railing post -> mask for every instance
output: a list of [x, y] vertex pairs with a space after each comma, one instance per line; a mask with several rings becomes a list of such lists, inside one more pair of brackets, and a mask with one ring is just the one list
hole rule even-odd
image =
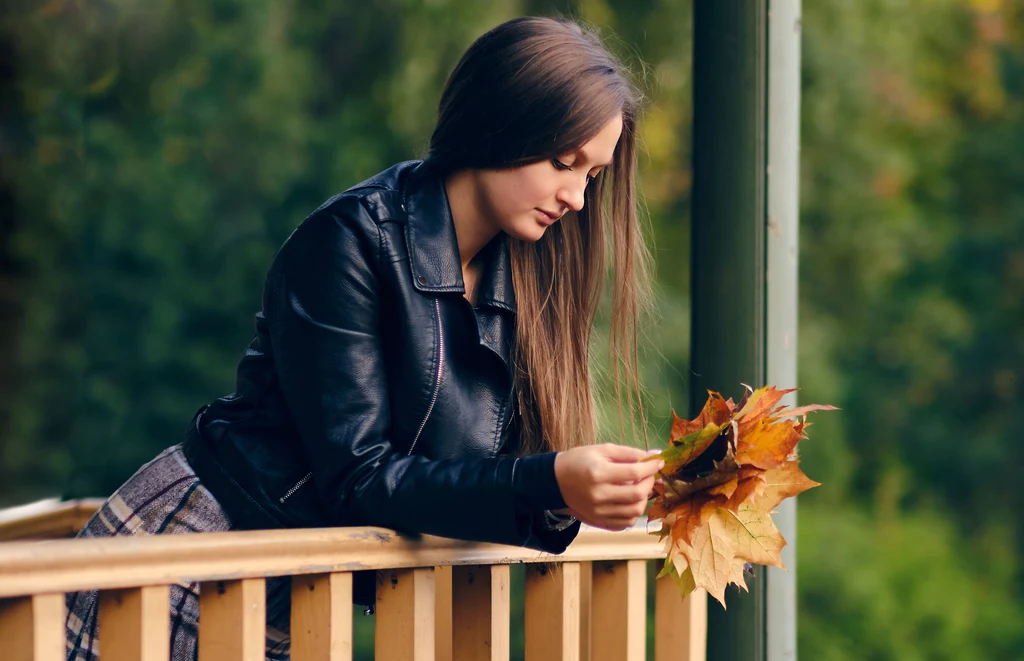
[[99, 637], [100, 657], [105, 661], [167, 661], [170, 655], [169, 622], [169, 586], [151, 586], [134, 589], [110, 590], [100, 592], [99, 609]]
[[290, 630], [291, 634], [291, 657], [293, 661], [351, 661], [353, 653], [353, 637], [352, 574], [345, 572], [327, 574], [301, 575], [292, 577]]
[[644, 559], [623, 561], [597, 561], [593, 563], [592, 614], [592, 635], [591, 652], [593, 661], [644, 661], [646, 650], [646, 575], [647, 563]]
[[399, 569], [378, 571], [375, 640], [375, 660], [380, 661], [433, 661], [435, 653], [435, 624], [434, 617], [435, 601], [434, 568]]
[[696, 590], [685, 598], [681, 598], [676, 582], [669, 576], [656, 580], [655, 619], [655, 661], [706, 661], [707, 621], [707, 593], [701, 589]]
[[63, 594], [46, 594], [20, 598], [0, 599], [0, 643], [4, 651], [3, 658], [13, 661], [63, 661], [65, 657], [65, 598]]
[[592, 617], [593, 595], [593, 561], [580, 562], [580, 661], [592, 661]]
[[460, 566], [454, 568], [452, 577], [453, 661], [508, 661], [510, 640], [510, 569], [508, 565], [492, 565], [488, 566]]
[[548, 661], [554, 659], [565, 661], [578, 661], [580, 651], [579, 632], [580, 563], [562, 563], [557, 565], [531, 564], [526, 569], [525, 606], [525, 661]]
[[434, 567], [435, 593], [435, 661], [452, 661], [453, 657], [453, 567], [448, 565]]
[[264, 578], [230, 581], [214, 581], [202, 583], [200, 587], [199, 648], [199, 661], [261, 661], [265, 660], [266, 636], [265, 605], [266, 595]]

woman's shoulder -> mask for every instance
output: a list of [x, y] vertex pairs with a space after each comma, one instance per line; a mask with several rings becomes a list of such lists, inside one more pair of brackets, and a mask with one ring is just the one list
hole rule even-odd
[[409, 179], [422, 165], [422, 161], [406, 161], [394, 165], [379, 173], [329, 198], [316, 209], [295, 229], [297, 233], [305, 227], [335, 223], [339, 223], [353, 229], [369, 230], [383, 222], [403, 220], [405, 212], [405, 197]]
[[419, 170], [423, 169], [423, 161], [417, 160], [410, 160], [398, 163], [351, 187], [334, 197], [349, 195], [360, 197], [365, 197], [380, 191], [391, 192], [402, 192], [406, 187], [410, 176]]
[[405, 216], [405, 197], [409, 179], [421, 165], [422, 161], [406, 161], [397, 164], [329, 198], [305, 218], [292, 232], [278, 250], [275, 261], [278, 267], [294, 263], [296, 259], [282, 259], [293, 256], [301, 261], [322, 259], [340, 251], [350, 257], [354, 257], [353, 251], [367, 258], [378, 256], [381, 246], [381, 224], [391, 221], [402, 222]]

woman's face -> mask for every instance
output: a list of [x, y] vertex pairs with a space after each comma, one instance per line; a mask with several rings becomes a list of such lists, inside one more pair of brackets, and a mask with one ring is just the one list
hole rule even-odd
[[623, 124], [621, 114], [608, 122], [600, 131], [573, 153], [511, 169], [478, 171], [476, 175], [478, 206], [483, 216], [512, 237], [532, 242], [540, 239], [547, 228], [569, 210], [579, 211], [584, 207], [585, 190], [591, 178], [611, 163], [616, 145], [621, 135]]

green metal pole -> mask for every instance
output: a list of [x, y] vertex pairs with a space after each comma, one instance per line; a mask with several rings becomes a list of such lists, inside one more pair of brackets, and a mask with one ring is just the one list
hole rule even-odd
[[[692, 227], [692, 265], [691, 416], [698, 412], [710, 389], [738, 399], [742, 382], [757, 387], [765, 382], [765, 259], [766, 37], [766, 10], [764, 1], [694, 0], [694, 109]], [[710, 596], [708, 602], [708, 661], [765, 661], [766, 575], [759, 567], [754, 576], [747, 576], [748, 594], [733, 588], [726, 590], [727, 612]]]
[[[692, 242], [692, 344], [691, 413], [696, 414], [711, 389], [739, 398], [743, 383], [756, 387], [771, 382], [781, 387], [795, 386], [797, 178], [799, 129], [799, 0], [775, 0], [750, 3], [721, 0], [697, 0], [694, 4], [694, 126]], [[758, 568], [747, 579], [749, 593], [727, 590], [728, 611], [709, 598], [708, 625], [708, 661], [781, 661], [795, 658], [795, 585], [792, 575]], [[789, 505], [776, 519], [790, 546], [783, 557], [788, 567], [795, 571], [795, 510]]]

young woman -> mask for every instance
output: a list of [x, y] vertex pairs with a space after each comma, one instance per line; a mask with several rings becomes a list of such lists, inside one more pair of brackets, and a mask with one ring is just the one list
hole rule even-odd
[[[633, 446], [596, 443], [595, 409], [588, 363], [594, 318], [611, 265], [611, 349], [618, 392], [637, 393], [636, 330], [647, 292], [647, 252], [638, 229], [634, 181], [638, 97], [619, 66], [595, 37], [572, 22], [527, 17], [499, 25], [471, 45], [447, 81], [427, 158], [398, 164], [327, 201], [301, 224], [278, 251], [267, 275], [254, 337], [239, 365], [236, 392], [200, 409], [182, 441], [142, 468], [110, 498], [79, 536], [322, 526], [373, 526], [563, 552], [583, 523], [615, 531], [631, 526], [642, 513], [658, 467]], [[68, 659], [94, 659], [97, 638], [96, 593], [68, 595]], [[172, 657], [189, 660], [196, 655], [198, 585], [172, 587]], [[288, 658], [288, 582], [268, 581], [267, 658]], [[372, 604], [373, 584], [357, 580], [356, 601]]]

